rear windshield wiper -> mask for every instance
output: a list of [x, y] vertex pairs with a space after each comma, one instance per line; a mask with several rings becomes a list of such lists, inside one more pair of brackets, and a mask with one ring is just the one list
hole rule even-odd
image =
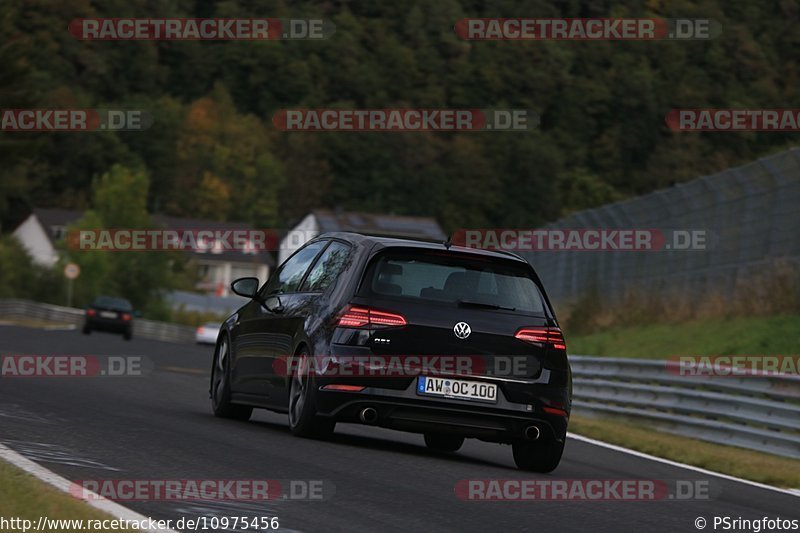
[[457, 302], [459, 306], [466, 307], [480, 307], [489, 309], [493, 309], [514, 311], [516, 308], [503, 306], [496, 304], [486, 302], [482, 302], [467, 300], [458, 300]]

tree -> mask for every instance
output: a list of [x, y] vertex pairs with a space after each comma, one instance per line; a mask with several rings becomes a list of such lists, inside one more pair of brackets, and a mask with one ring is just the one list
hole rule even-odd
[[[75, 302], [79, 305], [87, 304], [93, 297], [102, 294], [124, 297], [131, 301], [135, 308], [150, 312], [163, 309], [161, 302], [163, 292], [173, 287], [176, 283], [171, 273], [170, 253], [151, 251], [127, 251], [81, 250], [72, 245], [66, 249], [61, 261], [75, 261], [81, 268], [81, 275], [75, 283]], [[118, 229], [146, 229], [154, 227], [146, 208], [149, 183], [149, 177], [144, 170], [115, 165], [106, 173], [95, 180], [92, 208], [84, 213], [83, 217], [68, 229], [70, 233], [85, 230]]]
[[[177, 143], [177, 173], [170, 211], [178, 215], [192, 216], [200, 212], [206, 213], [218, 220], [234, 219], [247, 221], [261, 227], [274, 227], [278, 221], [278, 194], [284, 183], [283, 165], [271, 151], [273, 143], [263, 124], [253, 115], [242, 116], [237, 112], [228, 92], [222, 85], [217, 85], [212, 95], [197, 100], [189, 106]], [[221, 195], [219, 199], [209, 197], [215, 193]]]

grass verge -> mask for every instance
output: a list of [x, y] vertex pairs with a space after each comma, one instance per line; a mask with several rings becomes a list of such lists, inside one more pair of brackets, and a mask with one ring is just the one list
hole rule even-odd
[[[102, 520], [115, 518], [91, 507], [86, 503], [56, 489], [37, 479], [16, 467], [0, 460], [0, 508], [2, 508], [2, 516], [8, 519], [12, 517], [31, 520], [35, 527], [41, 515], [51, 519], [80, 520]], [[107, 529], [106, 531], [139, 531], [136, 529]], [[65, 528], [57, 531], [72, 531], [75, 529]]]
[[612, 418], [591, 418], [572, 415], [569, 427], [571, 432], [659, 457], [758, 482], [778, 487], [800, 489], [800, 461], [759, 452], [721, 445], [656, 431], [649, 427]]
[[779, 315], [781, 316], [707, 319], [675, 324], [645, 325], [615, 328], [584, 335], [567, 335], [567, 343], [571, 354], [657, 359], [678, 355], [800, 355], [800, 315]]

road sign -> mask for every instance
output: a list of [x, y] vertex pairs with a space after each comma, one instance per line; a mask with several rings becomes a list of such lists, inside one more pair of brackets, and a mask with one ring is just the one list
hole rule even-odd
[[67, 279], [72, 280], [76, 279], [80, 275], [80, 270], [79, 266], [75, 263], [68, 263], [64, 269], [64, 274]]

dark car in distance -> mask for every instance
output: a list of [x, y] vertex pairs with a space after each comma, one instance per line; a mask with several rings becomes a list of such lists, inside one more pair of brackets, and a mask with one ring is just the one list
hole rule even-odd
[[[262, 287], [257, 278], [242, 278], [232, 282], [232, 291], [251, 300], [223, 322], [216, 344], [210, 379], [210, 395], [215, 416], [247, 420], [255, 407], [286, 413], [291, 431], [297, 436], [321, 438], [331, 435], [337, 422], [361, 423], [423, 434], [428, 448], [443, 452], [457, 451], [467, 437], [511, 445], [516, 466], [524, 470], [549, 473], [558, 466], [564, 447], [571, 404], [572, 382], [564, 338], [540, 280], [529, 262], [510, 252], [480, 250], [429, 242], [347, 233], [327, 233], [308, 242], [281, 265]], [[424, 359], [470, 363], [464, 366], [418, 363]], [[418, 366], [399, 364], [400, 372], [387, 371], [402, 360], [414, 362]]]
[[85, 320], [82, 331], [86, 335], [90, 334], [93, 330], [110, 332], [121, 333], [126, 340], [131, 340], [133, 332], [133, 325], [134, 311], [130, 302], [123, 298], [104, 296], [99, 296], [88, 305], [85, 311]]

